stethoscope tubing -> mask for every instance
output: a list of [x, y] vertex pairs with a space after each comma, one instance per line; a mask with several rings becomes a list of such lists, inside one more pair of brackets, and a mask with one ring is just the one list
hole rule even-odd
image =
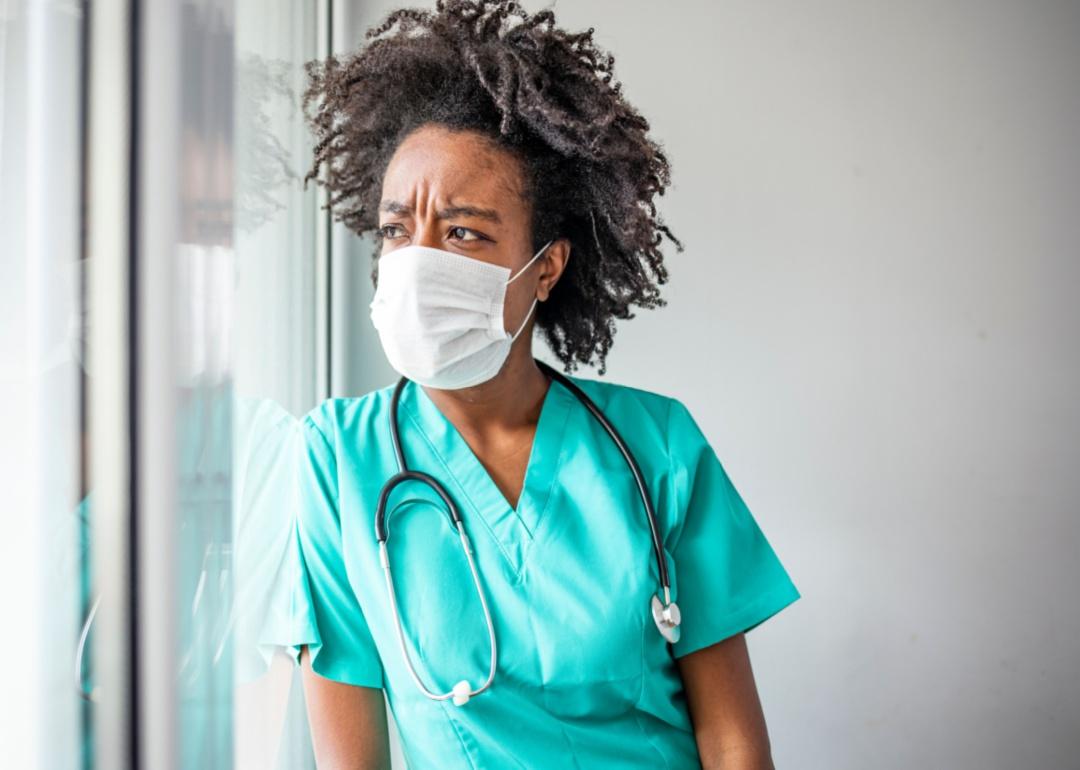
[[[661, 585], [665, 593], [665, 600], [669, 602], [670, 581], [656, 514], [643, 475], [635, 458], [622, 437], [591, 398], [566, 376], [541, 360], [534, 359], [539, 368], [570, 391], [590, 412], [605, 429], [621, 452], [633, 475], [645, 508]], [[462, 521], [456, 505], [439, 482], [428, 474], [408, 469], [401, 444], [397, 417], [400, 394], [410, 379], [402, 376], [397, 383], [391, 400], [390, 431], [399, 473], [387, 481], [381, 492], [375, 518], [376, 539], [382, 544], [388, 537], [385, 524], [385, 506], [390, 493], [397, 484], [410, 480], [416, 480], [427, 484], [436, 492], [447, 506], [455, 527]]]
[[[486, 690], [493, 681], [497, 657], [494, 627], [487, 601], [473, 557], [473, 550], [458, 507], [439, 481], [429, 474], [408, 468], [401, 445], [398, 420], [398, 408], [401, 394], [409, 379], [402, 375], [393, 391], [389, 418], [392, 443], [399, 471], [384, 483], [379, 496], [375, 516], [375, 533], [400, 648], [410, 674], [419, 689], [429, 698], [440, 701], [454, 696], [454, 703], [461, 706], [471, 696]], [[452, 691], [440, 694], [434, 693], [425, 686], [416, 672], [409, 654], [394, 589], [387, 546], [386, 508], [389, 496], [395, 487], [407, 481], [419, 481], [435, 491], [445, 505], [454, 527], [458, 532], [483, 609], [490, 639], [491, 659], [487, 680], [479, 689], [471, 690], [467, 681], [460, 682]], [[622, 454], [634, 478], [645, 508], [664, 598], [662, 603], [655, 594], [652, 599], [653, 618], [669, 642], [674, 638], [669, 635], [672, 626], [677, 635], [679, 620], [678, 607], [671, 601], [668, 569], [656, 515], [643, 473], [623, 438], [590, 397], [570, 379], [539, 359], [533, 359], [539, 368], [550, 377], [568, 389], [588, 410], [607, 432]]]

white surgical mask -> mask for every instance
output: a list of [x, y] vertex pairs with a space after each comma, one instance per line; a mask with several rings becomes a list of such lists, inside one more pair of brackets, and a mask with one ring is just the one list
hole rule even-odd
[[535, 296], [526, 317], [512, 335], [505, 329], [503, 320], [506, 287], [526, 270], [551, 245], [550, 240], [511, 278], [509, 269], [456, 253], [426, 246], [412, 245], [402, 247], [379, 257], [377, 290], [370, 306], [371, 318], [391, 366], [400, 373], [419, 384], [440, 389], [459, 389], [484, 382], [497, 375], [508, 355], [512, 344], [526, 325], [537, 303]]

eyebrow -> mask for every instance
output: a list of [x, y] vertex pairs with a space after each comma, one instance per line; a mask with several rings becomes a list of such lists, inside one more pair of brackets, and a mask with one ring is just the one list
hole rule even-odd
[[[460, 217], [470, 217], [488, 220], [497, 224], [502, 224], [502, 220], [497, 211], [470, 205], [460, 205], [447, 207], [436, 212], [436, 217], [441, 220], [445, 220]], [[411, 207], [403, 203], [392, 200], [383, 200], [380, 205], [380, 210], [384, 212], [402, 215], [410, 215], [414, 212]]]

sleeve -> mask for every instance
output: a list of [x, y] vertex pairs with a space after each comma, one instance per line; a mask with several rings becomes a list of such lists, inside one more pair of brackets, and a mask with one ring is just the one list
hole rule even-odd
[[349, 581], [343, 557], [335, 453], [327, 435], [316, 422], [318, 408], [300, 420], [296, 445], [295, 530], [295, 546], [293, 550], [304, 600], [295, 605], [303, 610], [300, 626], [294, 639], [294, 656], [298, 656], [301, 644], [308, 644], [313, 670], [321, 676], [348, 684], [378, 688], [383, 687], [383, 670], [378, 651], [361, 607]]
[[673, 581], [682, 618], [680, 640], [672, 646], [676, 659], [742, 632], [749, 631], [800, 598], [800, 594], [723, 467], [717, 455], [686, 407], [676, 399], [670, 401], [668, 445], [676, 513], [672, 533], [671, 555], [676, 575]]

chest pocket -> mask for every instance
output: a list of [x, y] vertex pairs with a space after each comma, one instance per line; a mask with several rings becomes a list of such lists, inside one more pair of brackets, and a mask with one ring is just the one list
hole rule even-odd
[[647, 526], [641, 526], [614, 502], [629, 499], [630, 488], [623, 489], [613, 475], [611, 492], [594, 493], [585, 512], [571, 502], [565, 490], [556, 489], [547, 511], [542, 542], [534, 543], [528, 560], [526, 580], [539, 675], [539, 690], [546, 711], [565, 718], [611, 718], [632, 709], [640, 698], [644, 668], [644, 635], [652, 624], [648, 602], [656, 584], [648, 563], [654, 559]]

